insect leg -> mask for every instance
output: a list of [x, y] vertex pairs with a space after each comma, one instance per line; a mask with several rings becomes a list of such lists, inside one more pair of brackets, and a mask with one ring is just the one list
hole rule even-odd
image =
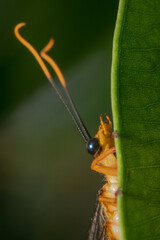
[[117, 195], [118, 196], [122, 197], [123, 196], [123, 192], [122, 188], [118, 188], [118, 189], [115, 194], [117, 199]]
[[119, 132], [115, 131], [113, 132], [112, 133], [112, 137], [114, 138], [118, 138], [118, 133]]
[[111, 154], [115, 153], [115, 151], [116, 151], [114, 147], [111, 148], [105, 151], [96, 158], [93, 161], [91, 165], [91, 169], [100, 173], [107, 175], [117, 176], [117, 168], [113, 167], [103, 166], [104, 165], [100, 164], [101, 160], [102, 160], [107, 156]]
[[99, 198], [99, 202], [107, 203], [112, 205], [115, 206], [116, 206], [116, 201], [117, 203], [116, 198], [116, 194], [114, 198], [105, 197], [101, 196]]

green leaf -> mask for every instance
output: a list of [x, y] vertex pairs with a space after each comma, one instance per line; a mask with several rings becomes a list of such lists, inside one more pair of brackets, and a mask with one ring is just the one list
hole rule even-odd
[[160, 149], [159, 145], [160, 141], [160, 45], [160, 1], [156, 0], [149, 1], [139, 0], [121, 0], [120, 2], [116, 27], [113, 46], [112, 81], [112, 102], [114, 130], [118, 130], [118, 138], [116, 141], [116, 146], [118, 162], [119, 185], [123, 192], [123, 195], [118, 197], [121, 232], [122, 239], [127, 239], [131, 240], [140, 239], [160, 239]]

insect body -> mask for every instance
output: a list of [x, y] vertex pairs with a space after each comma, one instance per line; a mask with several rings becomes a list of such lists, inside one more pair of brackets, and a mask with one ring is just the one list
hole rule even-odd
[[[34, 47], [19, 34], [19, 29], [25, 25], [25, 23], [21, 23], [16, 26], [14, 30], [15, 34], [18, 39], [34, 56], [41, 67], [44, 73], [59, 97], [72, 119], [83, 139], [87, 145], [87, 149], [90, 154], [94, 155], [94, 159], [91, 165], [91, 169], [100, 173], [104, 174], [107, 182], [102, 188], [99, 192], [98, 203], [95, 215], [94, 216], [89, 236], [89, 240], [103, 240], [107, 239], [112, 240], [119, 240], [119, 220], [116, 199], [116, 193], [118, 188], [117, 171], [117, 161], [114, 155], [115, 151], [114, 143], [114, 139], [112, 133], [112, 124], [108, 116], [106, 116], [107, 121], [103, 122], [101, 115], [100, 118], [100, 123], [99, 130], [95, 137], [91, 138], [73, 102], [68, 89], [64, 78], [62, 73], [59, 68], [55, 62], [47, 53], [51, 49], [54, 44], [54, 40], [50, 39], [49, 43], [45, 47], [40, 54], [36, 51]], [[50, 73], [43, 60], [44, 59], [52, 67], [56, 74], [64, 90], [67, 97], [68, 101], [64, 100], [63, 96], [59, 88], [52, 77]]]
[[[118, 190], [117, 167], [117, 160], [114, 155], [115, 151], [114, 142], [114, 138], [112, 132], [112, 124], [108, 116], [106, 116], [107, 121], [103, 123], [102, 116], [100, 116], [100, 123], [99, 130], [95, 137], [99, 142], [101, 149], [100, 153], [95, 154], [95, 157], [91, 165], [91, 169], [100, 173], [104, 174], [107, 182], [102, 188], [99, 193], [98, 200], [99, 211], [97, 215], [97, 223], [96, 221], [92, 224], [89, 236], [89, 240], [94, 239], [106, 239], [115, 240], [119, 240], [119, 219], [116, 198], [116, 194]], [[100, 229], [98, 226], [99, 223], [104, 226]], [[98, 220], [98, 216], [102, 220]]]

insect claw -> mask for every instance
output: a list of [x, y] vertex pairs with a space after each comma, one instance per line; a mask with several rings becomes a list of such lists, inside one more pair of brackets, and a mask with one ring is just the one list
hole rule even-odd
[[123, 196], [123, 192], [122, 188], [118, 188], [118, 189], [115, 194], [116, 198], [119, 196], [122, 197]]
[[117, 130], [113, 132], [112, 133], [113, 138], [118, 138], [118, 134]]

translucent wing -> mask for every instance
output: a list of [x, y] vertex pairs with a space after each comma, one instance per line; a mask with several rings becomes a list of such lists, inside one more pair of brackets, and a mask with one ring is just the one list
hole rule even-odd
[[106, 231], [106, 224], [107, 218], [105, 213], [104, 208], [102, 204], [98, 202], [97, 205], [94, 215], [92, 219], [92, 222], [91, 227], [89, 232], [89, 236], [88, 240], [108, 240], [108, 239]]

